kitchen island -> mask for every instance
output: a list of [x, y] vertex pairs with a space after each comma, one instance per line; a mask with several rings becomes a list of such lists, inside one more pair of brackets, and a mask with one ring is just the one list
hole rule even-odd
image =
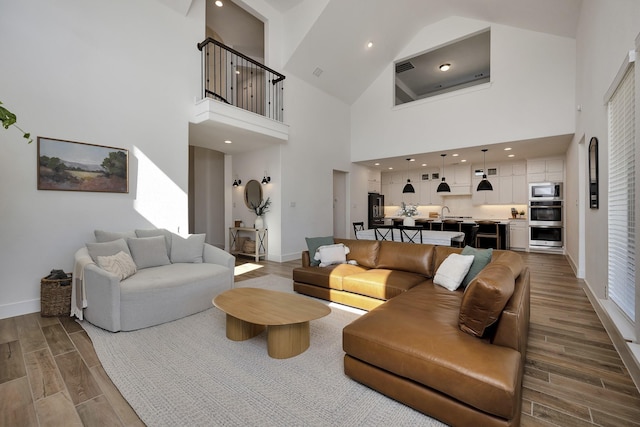
[[[427, 216], [415, 216], [416, 225], [422, 225], [426, 230], [443, 231], [457, 231], [464, 232], [465, 236], [465, 245], [474, 244], [470, 240], [471, 231], [473, 226], [477, 224], [476, 221], [486, 220], [482, 218], [445, 216], [444, 219], [436, 218], [431, 218]], [[509, 225], [512, 219], [488, 219], [499, 223], [500, 245], [500, 249], [510, 249], [510, 240]], [[384, 220], [391, 220], [394, 225], [401, 225], [405, 217], [399, 216], [387, 216]], [[481, 243], [480, 247], [491, 247], [489, 245]]]

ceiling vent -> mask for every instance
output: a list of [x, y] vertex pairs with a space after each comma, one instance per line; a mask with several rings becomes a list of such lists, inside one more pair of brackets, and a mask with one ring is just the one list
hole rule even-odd
[[397, 63], [395, 68], [396, 74], [398, 74], [415, 68], [413, 64], [409, 61], [404, 61], [406, 62]]

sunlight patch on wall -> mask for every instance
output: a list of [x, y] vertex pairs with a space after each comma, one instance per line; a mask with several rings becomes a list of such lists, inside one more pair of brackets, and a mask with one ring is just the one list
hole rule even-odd
[[165, 228], [173, 232], [184, 235], [188, 234], [188, 194], [177, 185], [150, 159], [137, 147], [133, 146], [133, 152], [137, 162], [137, 186], [135, 192], [136, 196], [134, 207], [137, 212], [156, 227]]

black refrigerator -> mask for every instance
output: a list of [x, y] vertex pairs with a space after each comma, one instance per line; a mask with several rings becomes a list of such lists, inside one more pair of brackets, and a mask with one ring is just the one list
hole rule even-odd
[[377, 193], [368, 193], [368, 228], [370, 229], [380, 225], [384, 225], [384, 195]]

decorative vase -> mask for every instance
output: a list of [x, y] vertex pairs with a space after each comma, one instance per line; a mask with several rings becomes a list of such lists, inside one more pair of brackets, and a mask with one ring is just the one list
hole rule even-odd
[[260, 216], [259, 216], [255, 219], [254, 228], [257, 229], [264, 229], [264, 221], [262, 217]]
[[411, 217], [408, 216], [403, 219], [403, 225], [406, 226], [415, 226], [415, 219], [412, 217]]

